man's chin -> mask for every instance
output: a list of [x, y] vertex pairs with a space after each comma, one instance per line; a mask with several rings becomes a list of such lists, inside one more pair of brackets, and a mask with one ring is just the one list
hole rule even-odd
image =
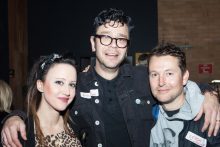
[[104, 66], [109, 69], [118, 69], [119, 67], [119, 65], [117, 64], [105, 64]]
[[119, 66], [106, 66], [106, 68], [113, 70], [115, 70], [119, 68]]
[[172, 100], [171, 99], [163, 98], [159, 98], [161, 99], [156, 99], [162, 104], [168, 104], [172, 102]]

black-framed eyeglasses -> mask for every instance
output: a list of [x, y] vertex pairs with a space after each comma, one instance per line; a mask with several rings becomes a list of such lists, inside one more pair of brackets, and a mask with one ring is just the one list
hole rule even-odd
[[127, 48], [125, 47], [129, 46], [130, 40], [125, 38], [111, 38], [113, 37], [106, 35], [95, 35], [95, 37], [100, 39], [100, 43], [105, 46], [109, 46], [112, 42], [114, 39], [116, 40], [116, 44], [118, 48]]

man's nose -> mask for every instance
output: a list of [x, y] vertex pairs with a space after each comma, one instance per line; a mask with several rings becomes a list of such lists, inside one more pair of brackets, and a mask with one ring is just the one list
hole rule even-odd
[[117, 48], [117, 40], [114, 38], [113, 37], [111, 44], [112, 47]]
[[159, 86], [164, 86], [165, 84], [165, 79], [163, 75], [162, 74], [159, 78]]

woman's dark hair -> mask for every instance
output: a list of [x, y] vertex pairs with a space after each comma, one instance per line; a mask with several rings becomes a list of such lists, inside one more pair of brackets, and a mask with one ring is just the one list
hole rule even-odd
[[[41, 144], [43, 145], [44, 143], [43, 139], [43, 135], [42, 131], [40, 127], [40, 123], [39, 119], [37, 115], [37, 111], [39, 107], [41, 100], [41, 93], [37, 88], [37, 80], [41, 80], [43, 83], [45, 80], [45, 78], [48, 72], [54, 65], [59, 64], [67, 64], [72, 65], [75, 69], [75, 60], [72, 59], [67, 57], [56, 54], [52, 54], [47, 56], [42, 56], [36, 61], [31, 70], [27, 85], [28, 85], [27, 100], [27, 113], [29, 117], [32, 116], [35, 123], [36, 132], [36, 136], [40, 143]], [[62, 112], [62, 113], [64, 120], [64, 126], [65, 131], [69, 132], [68, 130], [67, 123], [69, 115], [68, 108], [66, 111]]]

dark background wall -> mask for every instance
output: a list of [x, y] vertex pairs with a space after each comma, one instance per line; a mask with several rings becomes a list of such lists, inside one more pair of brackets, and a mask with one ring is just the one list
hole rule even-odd
[[0, 64], [1, 69], [0, 72], [0, 79], [2, 79], [8, 82], [9, 82], [9, 58], [8, 41], [8, 32], [7, 13], [7, 0], [0, 0], [0, 32]]
[[[134, 58], [134, 52], [145, 52], [151, 50], [157, 43], [157, 0], [119, 0], [103, 1], [99, 0], [87, 1], [81, 1], [67, 0], [59, 1], [61, 0], [17, 0], [19, 1], [11, 0], [0, 0], [1, 7], [0, 12], [0, 22], [1, 26], [0, 35], [0, 64], [1, 68], [0, 73], [0, 78], [9, 81], [10, 87], [11, 85], [15, 97], [13, 102], [15, 107], [13, 108], [23, 108], [26, 94], [25, 90], [28, 72], [36, 59], [41, 55], [45, 55], [54, 52], [68, 52], [74, 56], [75, 56], [80, 67], [82, 63], [87, 64], [92, 55], [94, 59], [94, 54], [92, 54], [89, 41], [89, 38], [92, 32], [92, 26], [94, 18], [101, 10], [112, 7], [113, 8], [123, 9], [127, 15], [132, 17], [135, 27], [131, 36], [131, 46], [128, 53], [129, 56]], [[13, 73], [9, 78], [8, 69], [12, 69]], [[81, 58], [86, 59], [82, 62]]]
[[30, 0], [28, 2], [28, 34], [29, 56], [29, 66], [31, 66], [34, 60], [41, 55], [48, 54], [52, 52], [71, 52], [75, 56], [78, 61], [80, 57], [85, 57], [94, 56], [91, 51], [89, 40], [89, 38], [92, 32], [92, 26], [94, 18], [101, 10], [112, 7], [122, 9], [126, 12], [126, 14], [131, 16], [133, 20], [135, 27], [131, 35], [132, 39], [131, 46], [128, 53], [129, 56], [133, 56], [135, 52], [144, 52], [148, 51], [154, 47], [157, 43], [157, 0], [129, 0], [131, 1], [123, 0], [113, 0], [105, 1], [101, 0], [85, 1], [82, 0], [80, 1], [66, 0], [65, 1], [55, 0], [46, 0], [48, 1], [40, 0], [38, 1]]

